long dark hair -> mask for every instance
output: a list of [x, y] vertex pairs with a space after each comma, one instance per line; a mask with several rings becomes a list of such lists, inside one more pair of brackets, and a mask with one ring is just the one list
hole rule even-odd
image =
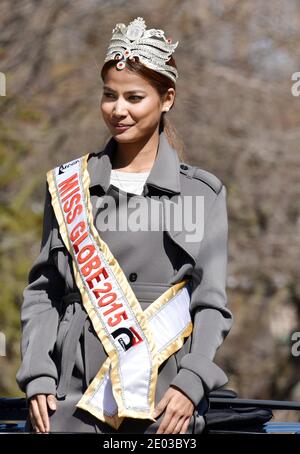
[[[168, 77], [145, 66], [135, 58], [135, 60], [126, 59], [126, 67], [131, 71], [143, 77], [155, 88], [162, 99], [167, 92], [169, 88], [173, 88], [175, 91], [175, 83]], [[161, 116], [159, 128], [159, 132], [163, 131], [165, 133], [169, 143], [177, 152], [181, 161], [184, 161], [186, 158], [184, 145], [175, 128], [170, 120], [166, 118], [166, 114], [164, 111]], [[117, 64], [119, 60], [110, 60], [104, 64], [101, 70], [101, 77], [104, 83], [105, 77], [109, 69]], [[174, 58], [171, 56], [167, 63], [168, 64], [177, 68]], [[170, 110], [172, 109], [175, 103], [175, 98], [172, 106]]]

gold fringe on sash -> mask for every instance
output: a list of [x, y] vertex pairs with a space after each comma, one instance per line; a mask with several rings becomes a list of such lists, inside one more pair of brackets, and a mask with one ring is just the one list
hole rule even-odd
[[[165, 292], [144, 311], [142, 309], [123, 271], [107, 245], [101, 238], [94, 225], [92, 208], [89, 191], [90, 180], [87, 168], [88, 153], [81, 158], [80, 165], [79, 182], [82, 186], [82, 192], [84, 196], [82, 202], [85, 206], [91, 238], [103, 255], [106, 268], [111, 270], [118, 282], [136, 318], [139, 327], [144, 339], [148, 343], [151, 360], [151, 378], [149, 384], [149, 399], [150, 411], [137, 411], [133, 409], [126, 408], [123, 402], [121, 380], [119, 374], [119, 365], [118, 352], [106, 331], [105, 327], [89, 297], [89, 290], [81, 274], [69, 236], [60, 200], [54, 169], [47, 172], [47, 179], [51, 196], [51, 201], [63, 241], [72, 258], [75, 281], [82, 297], [82, 301], [95, 330], [107, 353], [108, 357], [92, 382], [76, 406], [86, 410], [101, 420], [118, 429], [124, 418], [128, 417], [154, 420], [153, 415], [155, 400], [155, 393], [158, 371], [158, 367], [170, 356], [181, 348], [185, 338], [192, 333], [192, 322], [187, 326], [184, 332], [161, 352], [157, 352], [153, 336], [148, 324], [148, 319], [174, 296], [189, 281], [185, 280], [174, 285]], [[110, 416], [89, 404], [89, 399], [102, 381], [109, 369], [113, 393], [118, 409], [118, 414]]]

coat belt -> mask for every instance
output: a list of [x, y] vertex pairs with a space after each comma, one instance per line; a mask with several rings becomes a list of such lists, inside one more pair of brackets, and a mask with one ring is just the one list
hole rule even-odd
[[84, 327], [85, 321], [88, 316], [82, 304], [80, 294], [76, 293], [71, 293], [63, 298], [64, 305], [74, 304], [74, 313], [63, 344], [61, 354], [61, 371], [56, 394], [59, 399], [66, 397], [69, 387], [73, 370], [75, 363], [77, 346]]

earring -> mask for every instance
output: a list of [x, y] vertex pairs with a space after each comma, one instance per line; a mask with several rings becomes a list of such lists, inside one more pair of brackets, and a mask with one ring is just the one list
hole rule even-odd
[[168, 112], [170, 108], [171, 107], [166, 107], [164, 111], [164, 112]]

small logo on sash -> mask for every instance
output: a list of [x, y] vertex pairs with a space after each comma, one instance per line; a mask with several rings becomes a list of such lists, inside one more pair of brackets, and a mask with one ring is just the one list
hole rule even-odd
[[59, 175], [63, 174], [65, 170], [79, 162], [79, 159], [75, 159], [77, 160], [74, 160], [68, 163], [64, 164], [59, 167]]
[[119, 328], [110, 334], [117, 340], [124, 350], [125, 351], [143, 341], [142, 337], [138, 334], [134, 327], [127, 328], [125, 327], [121, 327], [123, 328]]

